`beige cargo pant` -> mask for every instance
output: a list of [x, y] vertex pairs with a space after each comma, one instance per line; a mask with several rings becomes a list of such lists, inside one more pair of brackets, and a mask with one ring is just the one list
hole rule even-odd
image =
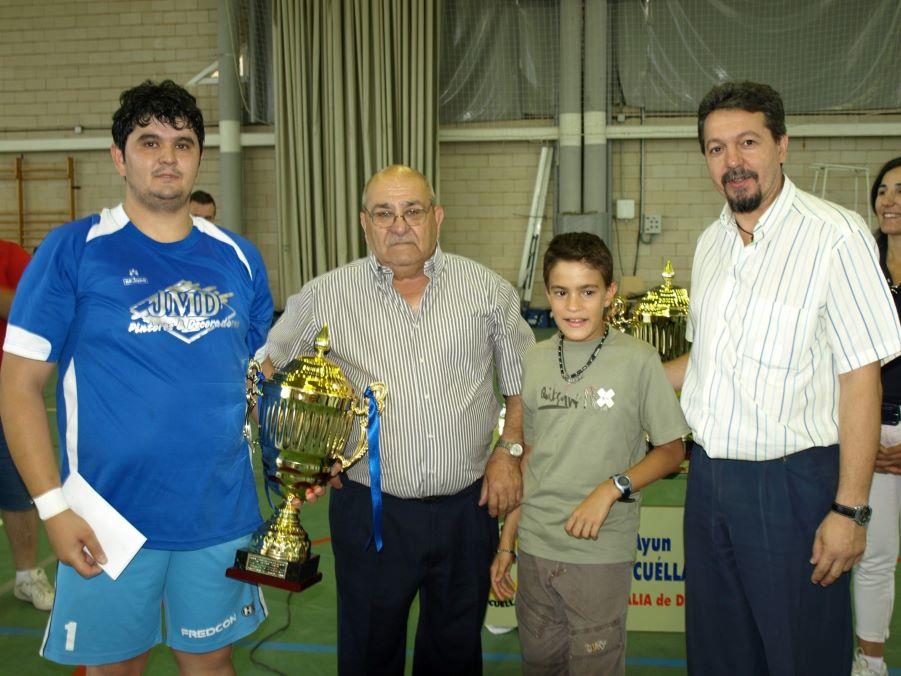
[[557, 562], [533, 556], [521, 551], [518, 561], [518, 581], [516, 609], [525, 676], [589, 675], [594, 676], [622, 675], [625, 671], [626, 618], [632, 575], [632, 563], [600, 564], [576, 564]]

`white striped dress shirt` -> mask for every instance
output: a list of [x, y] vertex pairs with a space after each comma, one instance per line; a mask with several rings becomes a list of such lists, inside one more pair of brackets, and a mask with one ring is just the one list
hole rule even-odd
[[[323, 324], [330, 326], [331, 352], [326, 356], [339, 365], [359, 394], [373, 381], [384, 381], [389, 389], [381, 429], [382, 490], [401, 499], [455, 494], [483, 476], [499, 411], [493, 386], [495, 373], [502, 395], [520, 394], [522, 355], [535, 342], [531, 329], [521, 316], [518, 296], [507, 280], [472, 260], [442, 252], [439, 246], [424, 267], [430, 280], [415, 312], [392, 286], [393, 272], [370, 255], [313, 279], [288, 300], [284, 314], [271, 331], [263, 351], [279, 369], [299, 354], [314, 354], [313, 343]], [[365, 458], [349, 470], [350, 479], [369, 486], [368, 463]], [[356, 432], [349, 445], [357, 444]]]
[[838, 375], [877, 361], [889, 361], [901, 352], [901, 330], [888, 287], [880, 270], [875, 242], [859, 215], [799, 190], [786, 176], [782, 191], [754, 228], [754, 242], [744, 247], [729, 206], [699, 238], [693, 263], [690, 312], [686, 335], [692, 346], [680, 402], [695, 438], [711, 457], [750, 460], [775, 459], [810, 447], [838, 444]]

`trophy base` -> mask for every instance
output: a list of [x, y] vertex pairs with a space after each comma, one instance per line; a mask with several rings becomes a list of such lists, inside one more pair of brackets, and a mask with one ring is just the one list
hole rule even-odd
[[225, 574], [228, 577], [246, 582], [281, 588], [290, 591], [299, 592], [317, 583], [322, 580], [322, 573], [318, 572], [319, 554], [314, 554], [307, 561], [284, 562], [243, 549], [236, 552], [234, 566], [227, 569]]

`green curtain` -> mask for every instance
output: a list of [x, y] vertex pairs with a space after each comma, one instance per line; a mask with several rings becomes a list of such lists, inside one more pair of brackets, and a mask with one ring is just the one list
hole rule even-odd
[[362, 189], [369, 175], [392, 163], [406, 164], [423, 172], [437, 188], [437, 98], [439, 1], [425, 0], [276, 0], [274, 7], [274, 46], [276, 118], [277, 210], [280, 241], [279, 279], [280, 305], [305, 282], [319, 274], [365, 254], [365, 242], [358, 218]]

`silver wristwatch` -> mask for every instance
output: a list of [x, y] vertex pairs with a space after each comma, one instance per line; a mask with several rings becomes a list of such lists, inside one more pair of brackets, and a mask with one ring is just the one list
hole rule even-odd
[[622, 494], [621, 501], [629, 501], [632, 491], [632, 485], [631, 480], [626, 474], [614, 474], [611, 478], [615, 486]]
[[517, 458], [522, 457], [524, 451], [523, 446], [521, 443], [501, 438], [496, 441], [495, 447], [500, 447], [505, 449], [512, 457]]

